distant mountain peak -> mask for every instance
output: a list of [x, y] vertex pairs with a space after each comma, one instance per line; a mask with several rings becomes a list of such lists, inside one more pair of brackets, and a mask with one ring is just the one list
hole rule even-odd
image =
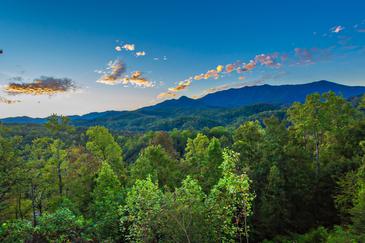
[[[289, 105], [295, 101], [300, 102], [305, 101], [307, 95], [314, 93], [323, 93], [332, 91], [342, 96], [347, 99], [352, 97], [361, 95], [365, 93], [365, 87], [361, 86], [349, 86], [340, 84], [325, 80], [321, 80], [310, 83], [300, 84], [273, 85], [267, 84], [254, 86], [250, 86], [239, 88], [234, 88], [213, 93], [207, 95], [198, 99], [194, 99], [184, 96], [182, 96], [177, 99], [166, 100], [162, 102], [152, 106], [142, 108], [135, 111], [117, 111], [95, 112], [80, 116], [70, 116], [72, 122], [76, 124], [83, 123], [97, 125], [99, 121], [103, 120], [116, 122], [119, 119], [130, 119], [131, 122], [136, 120], [138, 113], [156, 117], [156, 114], [167, 116], [178, 116], [181, 114], [192, 114], [194, 111], [198, 113], [203, 110], [221, 108], [234, 108], [246, 106], [263, 104], [272, 105]], [[45, 123], [47, 118], [14, 117], [16, 118], [8, 118], [0, 119], [1, 122], [8, 123], [24, 123], [28, 124], [33, 123]]]

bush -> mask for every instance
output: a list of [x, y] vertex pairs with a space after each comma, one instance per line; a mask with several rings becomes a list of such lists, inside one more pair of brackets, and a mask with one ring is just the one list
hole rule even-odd
[[70, 210], [66, 208], [61, 208], [51, 214], [46, 214], [40, 217], [38, 226], [36, 227], [36, 231], [39, 237], [43, 238], [48, 241], [55, 242], [60, 242], [80, 240], [80, 239], [84, 238], [83, 232], [86, 224], [84, 218], [81, 216], [77, 216]]
[[3, 223], [0, 227], [0, 242], [6, 242], [13, 243], [30, 241], [32, 237], [33, 229], [31, 222], [26, 220], [11, 220], [13, 221], [8, 221]]

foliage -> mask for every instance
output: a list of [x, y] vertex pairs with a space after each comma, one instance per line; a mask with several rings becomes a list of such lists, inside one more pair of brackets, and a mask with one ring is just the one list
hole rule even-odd
[[160, 233], [159, 231], [161, 222], [161, 218], [163, 194], [159, 188], [157, 183], [154, 183], [149, 176], [147, 179], [141, 180], [138, 179], [134, 185], [127, 194], [125, 205], [120, 207], [121, 220], [125, 234], [126, 240], [134, 242], [153, 242], [158, 240]]
[[[108, 127], [119, 128], [123, 127], [124, 131], [108, 129], [104, 127], [76, 128], [71, 126], [68, 118], [52, 115], [45, 126], [0, 126], [0, 242], [249, 242], [365, 242], [365, 236], [365, 118], [362, 104], [355, 107], [341, 97], [330, 93], [309, 95], [304, 103], [295, 103], [291, 107], [273, 111], [271, 105], [260, 105], [231, 109], [195, 109], [191, 115], [183, 109], [167, 109], [157, 114], [152, 110], [142, 110], [125, 118], [105, 121]], [[125, 131], [129, 130], [154, 130], [146, 132]], [[167, 132], [155, 130], [172, 130]]]
[[122, 189], [119, 181], [117, 177], [111, 167], [107, 162], [104, 162], [98, 174], [95, 187], [93, 191], [93, 204], [92, 208], [96, 234], [98, 239], [102, 240], [109, 239], [117, 239], [119, 235], [119, 231], [120, 227], [119, 223], [118, 210], [119, 205], [122, 203]]

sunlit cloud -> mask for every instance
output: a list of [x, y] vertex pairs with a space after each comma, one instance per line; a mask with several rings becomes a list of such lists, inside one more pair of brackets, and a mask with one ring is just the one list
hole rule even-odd
[[121, 83], [121, 79], [123, 78], [123, 74], [124, 74], [126, 70], [126, 66], [125, 65], [121, 60], [117, 59], [118, 60], [110, 61], [108, 64], [108, 66], [105, 71], [95, 71], [98, 72], [100, 74], [104, 74], [96, 81], [99, 83], [105, 84], [108, 85], [115, 85], [119, 83]]
[[256, 62], [261, 64], [262, 65], [270, 67], [279, 67], [282, 65], [279, 62], [280, 57], [279, 53], [275, 53], [273, 54], [264, 54], [256, 55], [255, 60]]
[[192, 82], [192, 78], [189, 78], [189, 79], [179, 82], [179, 84], [175, 87], [167, 89], [171, 92], [178, 92], [184, 90], [190, 86]]
[[233, 64], [227, 64], [225, 68], [226, 73], [229, 73], [233, 71], [235, 67]]
[[122, 48], [128, 51], [134, 51], [135, 49], [135, 45], [133, 44], [126, 44], [122, 46]]
[[140, 56], [144, 56], [147, 54], [143, 51], [139, 51], [138, 53], [137, 51], [135, 55], [138, 57]]
[[345, 29], [346, 28], [340, 25], [336, 26], [335, 26], [331, 28], [331, 32], [334, 33], [339, 33]]
[[126, 85], [130, 84], [134, 86], [147, 88], [152, 87], [154, 87], [154, 83], [147, 79], [143, 77], [142, 76], [142, 72], [140, 71], [136, 71], [132, 73], [130, 77], [126, 76], [125, 77], [121, 79], [121, 83], [125, 85]]
[[216, 71], [219, 73], [220, 73], [224, 70], [224, 66], [223, 65], [219, 65], [216, 67]]
[[11, 95], [25, 94], [36, 95], [52, 95], [60, 93], [63, 93], [77, 89], [74, 83], [71, 79], [65, 78], [44, 77], [46, 76], [36, 79], [30, 83], [22, 82], [24, 83], [18, 83], [14, 82], [10, 83], [5, 87], [4, 91]]
[[157, 99], [170, 99], [175, 98], [179, 95], [175, 93], [170, 91], [166, 91], [168, 92], [160, 93], [157, 97]]

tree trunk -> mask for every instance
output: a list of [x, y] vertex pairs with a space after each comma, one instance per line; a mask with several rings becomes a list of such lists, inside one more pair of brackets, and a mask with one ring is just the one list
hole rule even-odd
[[34, 228], [37, 224], [36, 215], [36, 209], [35, 194], [35, 185], [32, 184], [31, 187], [31, 193], [32, 207], [33, 223]]
[[58, 176], [59, 192], [60, 196], [62, 196], [63, 192], [62, 177], [61, 168], [60, 153], [60, 149], [58, 145], [57, 152], [57, 170]]

